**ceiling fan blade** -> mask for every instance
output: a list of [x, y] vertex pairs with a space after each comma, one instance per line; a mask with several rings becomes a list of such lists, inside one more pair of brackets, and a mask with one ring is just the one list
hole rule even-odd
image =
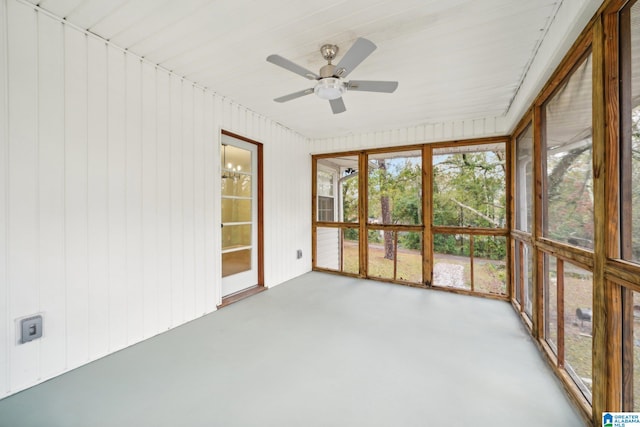
[[361, 91], [376, 92], [391, 93], [395, 91], [398, 86], [398, 81], [377, 81], [357, 80], [353, 80], [347, 83], [347, 90]]
[[274, 99], [274, 101], [282, 103], [285, 102], [304, 96], [314, 93], [314, 89], [313, 88], [309, 88], [304, 90], [296, 92], [277, 98]]
[[334, 99], [329, 101], [331, 106], [331, 108], [334, 114], [338, 114], [346, 111], [346, 107], [342, 98], [340, 97], [341, 98]]
[[376, 45], [372, 42], [363, 38], [358, 38], [352, 46], [336, 66], [336, 71], [334, 76], [344, 78], [376, 49]]
[[304, 77], [310, 80], [316, 80], [320, 78], [317, 74], [303, 67], [298, 65], [287, 59], [278, 55], [271, 55], [267, 57], [267, 61], [286, 69]]

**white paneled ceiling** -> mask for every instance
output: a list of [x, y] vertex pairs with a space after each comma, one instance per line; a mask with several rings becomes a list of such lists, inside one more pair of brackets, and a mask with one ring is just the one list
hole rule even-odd
[[[562, 0], [327, 0], [323, 2], [294, 0], [40, 0], [31, 0], [43, 9], [182, 76], [212, 90], [311, 138], [317, 138], [451, 120], [501, 116], [505, 114]], [[313, 86], [313, 82], [266, 62], [268, 54], [279, 54], [315, 72], [325, 63], [318, 50], [325, 43], [337, 44], [340, 49], [336, 64], [358, 36], [368, 38], [378, 46], [377, 50], [349, 75], [348, 79], [369, 80], [398, 80], [400, 85], [394, 94], [347, 92], [343, 98], [348, 111], [333, 115], [328, 102], [311, 95], [282, 104], [274, 102], [274, 98]]]

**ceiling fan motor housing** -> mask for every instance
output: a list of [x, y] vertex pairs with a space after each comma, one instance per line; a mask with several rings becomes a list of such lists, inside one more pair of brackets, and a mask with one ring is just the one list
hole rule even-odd
[[321, 78], [333, 77], [335, 74], [336, 66], [331, 64], [328, 64], [320, 68], [320, 72], [319, 73]]

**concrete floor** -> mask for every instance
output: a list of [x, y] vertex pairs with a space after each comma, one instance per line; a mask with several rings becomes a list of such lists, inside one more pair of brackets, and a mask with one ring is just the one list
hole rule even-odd
[[138, 426], [276, 426], [280, 427], [395, 426], [585, 426], [508, 303], [312, 272], [195, 321], [0, 401], [0, 426]]

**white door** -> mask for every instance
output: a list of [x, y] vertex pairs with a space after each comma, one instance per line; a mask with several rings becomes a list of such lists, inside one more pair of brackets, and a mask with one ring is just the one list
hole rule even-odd
[[222, 173], [221, 211], [222, 225], [222, 297], [227, 296], [258, 284], [258, 249], [257, 241], [258, 237], [257, 228], [258, 221], [257, 208], [257, 183], [258, 179], [257, 162], [257, 146], [223, 134], [221, 147]]

